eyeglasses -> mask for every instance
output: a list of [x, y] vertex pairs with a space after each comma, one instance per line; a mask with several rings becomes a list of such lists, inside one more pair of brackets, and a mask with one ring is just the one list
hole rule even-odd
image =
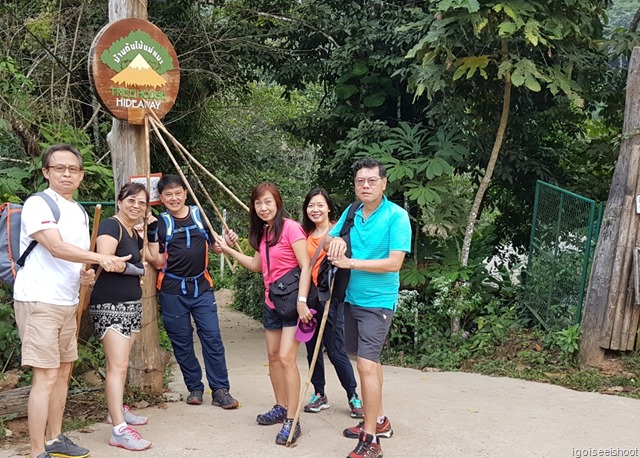
[[55, 171], [57, 173], [64, 173], [66, 169], [67, 170], [68, 170], [71, 175], [75, 175], [80, 173], [83, 169], [81, 167], [74, 165], [67, 166], [60, 164], [55, 165], [46, 167], [51, 170], [51, 169]]
[[359, 178], [355, 179], [355, 186], [360, 187], [364, 186], [365, 182], [368, 182], [369, 186], [373, 187], [373, 186], [377, 185], [377, 183], [382, 179], [379, 177], [370, 177], [366, 178]]

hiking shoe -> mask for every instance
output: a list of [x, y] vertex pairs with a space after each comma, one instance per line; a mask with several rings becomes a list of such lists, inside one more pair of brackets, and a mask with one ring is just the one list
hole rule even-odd
[[150, 448], [152, 444], [151, 442], [142, 438], [139, 433], [127, 425], [126, 427], [120, 429], [121, 434], [117, 435], [112, 430], [111, 438], [109, 441], [109, 445], [123, 448], [132, 451], [141, 451]]
[[273, 425], [278, 423], [282, 423], [286, 418], [287, 410], [285, 407], [275, 404], [270, 410], [263, 414], [259, 414], [256, 419], [257, 423], [264, 425]]
[[[385, 416], [384, 422], [381, 424], [376, 422], [376, 435], [379, 439], [381, 437], [388, 438], [392, 437], [393, 433], [389, 419]], [[360, 431], [362, 431], [364, 426], [364, 421], [360, 421], [356, 426], [348, 428], [343, 431], [343, 435], [348, 438], [360, 438]]]
[[323, 396], [318, 393], [311, 396], [310, 402], [304, 406], [304, 411], [314, 413], [320, 412], [322, 410], [329, 409], [330, 405], [326, 396]]
[[[127, 405], [123, 406], [124, 421], [129, 425], [137, 426], [144, 425], [148, 423], [148, 417], [138, 415], [132, 412], [131, 408]], [[113, 424], [112, 419], [108, 413], [106, 421], [109, 424]]]
[[[276, 444], [281, 445], [286, 445], [293, 425], [293, 419], [285, 419], [282, 427], [276, 438]], [[294, 443], [301, 434], [300, 422], [298, 421], [296, 425], [294, 433], [291, 440], [291, 443]]]
[[224, 409], [236, 409], [239, 405], [238, 401], [231, 396], [228, 388], [218, 388], [213, 391], [212, 398], [212, 405], [221, 407]]
[[362, 429], [359, 436], [359, 441], [357, 445], [353, 451], [349, 453], [348, 458], [379, 458], [383, 457], [382, 449], [379, 442], [373, 443], [373, 436], [364, 432]]
[[201, 405], [203, 401], [203, 390], [194, 390], [189, 392], [189, 394], [186, 400], [186, 403], [192, 405]]
[[70, 458], [84, 458], [89, 456], [90, 452], [88, 449], [78, 446], [66, 436], [61, 434], [56, 438], [55, 438], [53, 443], [49, 444], [45, 442], [45, 453], [47, 453], [53, 457]]
[[[40, 454], [35, 458], [52, 458], [52, 457], [49, 453], [45, 452], [44, 452]], [[27, 458], [30, 458], [31, 456], [32, 455], [27, 455]]]
[[362, 405], [362, 401], [359, 398], [357, 394], [353, 394], [353, 395], [349, 401], [350, 416], [353, 418], [364, 418], [364, 410]]

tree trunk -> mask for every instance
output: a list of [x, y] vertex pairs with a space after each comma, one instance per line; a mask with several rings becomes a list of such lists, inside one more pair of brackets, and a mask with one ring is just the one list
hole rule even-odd
[[[129, 385], [151, 394], [162, 393], [164, 370], [170, 356], [160, 347], [157, 326], [158, 311], [155, 286], [156, 272], [148, 265], [143, 280], [143, 290], [142, 305], [143, 309], [142, 328], [131, 354], [128, 381]], [[111, 151], [116, 192], [125, 184], [130, 175], [145, 175], [150, 168], [144, 126], [132, 125], [113, 118], [112, 131], [106, 137]], [[109, 0], [109, 18], [111, 22], [126, 18], [134, 18], [147, 19], [147, 0]]]
[[14, 416], [14, 418], [19, 418], [27, 416], [27, 406], [29, 395], [31, 390], [31, 386], [23, 387], [0, 392], [0, 420], [10, 416]]
[[[634, 294], [631, 276], [634, 270], [632, 266], [633, 250], [638, 243], [639, 234], [638, 227], [638, 216], [635, 209], [635, 197], [640, 194], [640, 184], [638, 172], [640, 165], [640, 137], [637, 132], [640, 127], [640, 46], [633, 49], [628, 71], [625, 116], [621, 148], [616, 165], [592, 266], [590, 279], [581, 327], [582, 336], [580, 350], [580, 364], [591, 366], [600, 366], [604, 360], [604, 350], [610, 348], [626, 350], [629, 346], [630, 335], [635, 336], [638, 314], [633, 300], [627, 300], [627, 295]], [[623, 347], [626, 334], [627, 340]], [[625, 324], [625, 320], [632, 322]]]
[[[483, 198], [490, 183], [505, 135], [509, 115], [512, 83], [511, 79], [510, 72], [506, 72], [504, 76], [504, 87], [502, 111], [499, 125], [490, 158], [486, 168], [485, 173], [477, 190], [467, 224], [461, 252], [461, 267], [467, 267], [474, 230]], [[460, 318], [453, 318], [451, 324], [452, 334], [457, 334], [460, 329]], [[501, 40], [502, 52], [502, 58], [504, 62], [508, 58], [508, 49], [506, 40]]]

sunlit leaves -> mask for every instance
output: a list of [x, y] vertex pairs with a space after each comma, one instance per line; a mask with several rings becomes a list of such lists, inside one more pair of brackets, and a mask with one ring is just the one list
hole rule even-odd
[[470, 13], [474, 13], [478, 12], [480, 8], [480, 3], [476, 0], [443, 0], [438, 3], [438, 10], [443, 12], [454, 9], [463, 9]]
[[453, 80], [457, 80], [466, 75], [467, 80], [471, 78], [478, 72], [483, 78], [487, 79], [488, 77], [486, 70], [487, 66], [489, 65], [490, 59], [488, 55], [481, 56], [470, 56], [459, 59], [456, 63], [456, 69], [453, 75]]
[[529, 89], [535, 92], [541, 91], [541, 86], [538, 80], [541, 79], [546, 79], [538, 70], [535, 64], [529, 59], [524, 58], [514, 64], [514, 69], [511, 78], [513, 85], [517, 87], [524, 85]]

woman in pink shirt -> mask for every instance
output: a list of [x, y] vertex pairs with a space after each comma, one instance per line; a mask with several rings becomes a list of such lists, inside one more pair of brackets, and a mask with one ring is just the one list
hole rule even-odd
[[[305, 323], [314, 318], [306, 303], [311, 281], [311, 270], [306, 241], [306, 235], [299, 223], [285, 217], [281, 195], [274, 183], [264, 182], [257, 185], [251, 192], [249, 218], [250, 218], [249, 243], [257, 252], [252, 256], [245, 255], [231, 248], [239, 238], [234, 231], [229, 231], [224, 238], [216, 238], [223, 251], [239, 261], [245, 267], [255, 272], [262, 271], [265, 288], [265, 305], [263, 311], [263, 320], [269, 365], [269, 375], [275, 397], [276, 404], [269, 410], [263, 414], [258, 415], [256, 421], [263, 426], [284, 423], [276, 438], [276, 444], [285, 445], [293, 425], [293, 419], [299, 402], [300, 378], [296, 360], [299, 343], [294, 336], [298, 317]], [[269, 284], [297, 266], [301, 268], [297, 308], [298, 316], [285, 320], [275, 311], [275, 307], [268, 294]], [[293, 443], [301, 434], [299, 421], [295, 426]], [[269, 258], [267, 264], [267, 249]]]

